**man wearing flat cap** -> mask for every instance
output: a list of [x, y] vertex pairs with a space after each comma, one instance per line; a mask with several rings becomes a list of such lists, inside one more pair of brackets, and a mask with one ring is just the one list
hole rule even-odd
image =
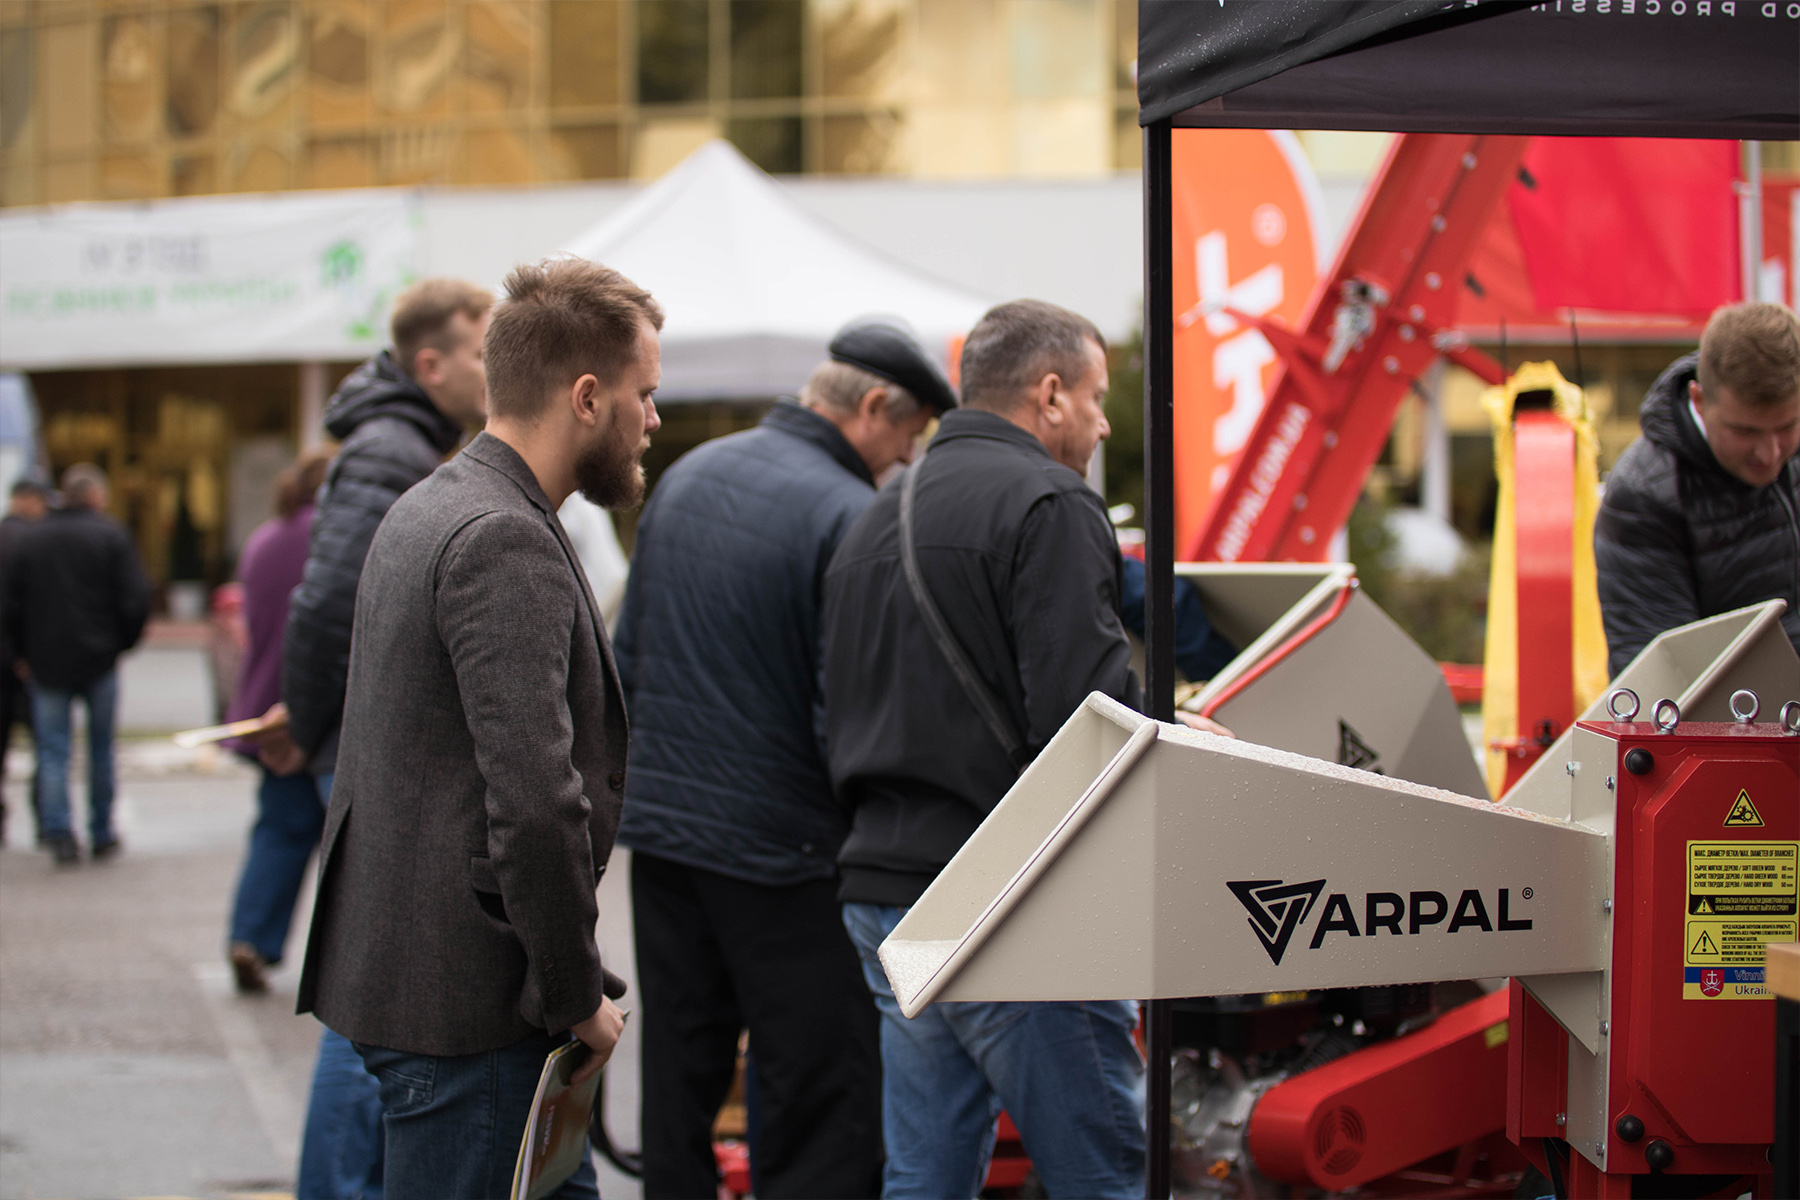
[[642, 1021], [643, 1182], [646, 1197], [712, 1197], [718, 1188], [710, 1131], [732, 1080], [739, 1035], [748, 1029], [760, 1123], [751, 1148], [758, 1196], [874, 1196], [880, 1189], [880, 1086], [877, 1014], [838, 911], [836, 855], [849, 829], [849, 813], [834, 799], [821, 744], [820, 607], [824, 575], [840, 539], [874, 498], [876, 480], [911, 457], [929, 420], [957, 404], [944, 373], [897, 321], [868, 317], [842, 328], [796, 401], [779, 402], [757, 428], [708, 443], [683, 457], [661, 479], [641, 521], [615, 648], [633, 726], [632, 764], [619, 840], [633, 851], [631, 879]]

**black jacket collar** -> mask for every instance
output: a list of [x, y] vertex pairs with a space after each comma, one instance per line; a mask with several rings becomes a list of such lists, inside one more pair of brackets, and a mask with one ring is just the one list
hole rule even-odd
[[[1697, 354], [1691, 353], [1673, 362], [1653, 384], [1640, 407], [1639, 422], [1645, 437], [1689, 466], [1707, 475], [1715, 483], [1753, 491], [1760, 490], [1733, 475], [1720, 465], [1701, 429], [1696, 425], [1691, 411], [1688, 384], [1697, 378]], [[1785, 486], [1800, 454], [1785, 464], [1776, 484]]]
[[968, 438], [978, 438], [1003, 442], [1022, 450], [1055, 461], [1040, 439], [1001, 416], [986, 410], [959, 408], [945, 414], [940, 420], [939, 430], [932, 440], [932, 447], [945, 442]]
[[450, 453], [461, 439], [462, 428], [441, 412], [422, 388], [399, 368], [388, 351], [384, 350], [357, 368], [340, 384], [327, 409], [323, 423], [334, 438], [344, 440], [361, 425], [377, 417], [390, 416], [405, 420], [417, 427], [441, 454]]
[[873, 486], [873, 477], [866, 464], [837, 427], [830, 420], [790, 399], [782, 399], [770, 411], [761, 424], [773, 430], [787, 434], [820, 447], [848, 471]]

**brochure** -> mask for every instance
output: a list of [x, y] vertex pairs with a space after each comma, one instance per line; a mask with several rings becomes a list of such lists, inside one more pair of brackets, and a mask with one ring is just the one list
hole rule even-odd
[[570, 1079], [592, 1053], [580, 1040], [572, 1040], [548, 1055], [535, 1095], [516, 1164], [511, 1200], [542, 1200], [569, 1179], [580, 1166], [587, 1151], [589, 1124], [602, 1074], [597, 1073], [579, 1085], [571, 1087]]

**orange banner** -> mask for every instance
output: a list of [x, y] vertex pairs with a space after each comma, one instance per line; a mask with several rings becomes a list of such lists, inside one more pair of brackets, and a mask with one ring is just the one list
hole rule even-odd
[[1276, 318], [1296, 329], [1319, 276], [1317, 183], [1294, 135], [1285, 131], [1176, 129], [1172, 138], [1175, 434], [1176, 545], [1189, 545], [1258, 419], [1278, 366], [1278, 357], [1265, 337], [1223, 310]]

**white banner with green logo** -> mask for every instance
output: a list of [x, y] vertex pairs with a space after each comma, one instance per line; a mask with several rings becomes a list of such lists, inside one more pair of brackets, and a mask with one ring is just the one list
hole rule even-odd
[[73, 205], [0, 215], [0, 368], [51, 369], [83, 366], [351, 359], [366, 357], [386, 343], [385, 321], [394, 294], [418, 275], [422, 225], [415, 196], [404, 191], [240, 197], [136, 204]]

